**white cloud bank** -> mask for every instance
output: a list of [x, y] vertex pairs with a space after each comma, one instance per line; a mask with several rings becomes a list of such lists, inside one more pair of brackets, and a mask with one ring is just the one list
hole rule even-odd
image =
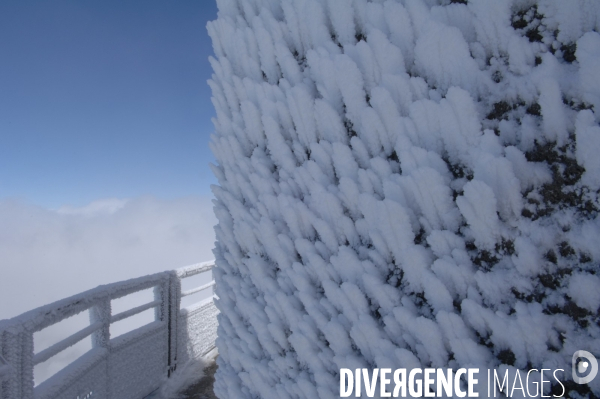
[[16, 201], [0, 201], [0, 319], [12, 317], [31, 309], [103, 284], [153, 273], [211, 259], [214, 242], [214, 226], [216, 222], [210, 197], [194, 197], [172, 200], [163, 200], [149, 197], [128, 200], [118, 199], [99, 200], [81, 208], [63, 207], [58, 210], [50, 210]]

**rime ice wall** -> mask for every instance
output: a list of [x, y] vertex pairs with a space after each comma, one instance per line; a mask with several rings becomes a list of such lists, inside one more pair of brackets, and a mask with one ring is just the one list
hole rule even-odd
[[[339, 396], [339, 369], [365, 367], [497, 367], [502, 364], [520, 369], [564, 368], [569, 377], [572, 352], [581, 348], [600, 356], [598, 309], [600, 305], [598, 193], [600, 181], [600, 2], [551, 0], [386, 0], [218, 0], [219, 18], [208, 26], [214, 46], [212, 89], [216, 115], [212, 147], [219, 165], [213, 168], [220, 185], [214, 188], [217, 218], [216, 272], [219, 315], [219, 364], [214, 391], [222, 398], [331, 398]], [[585, 395], [589, 386], [567, 383], [567, 388]], [[600, 395], [599, 377], [591, 385], [592, 392]]]

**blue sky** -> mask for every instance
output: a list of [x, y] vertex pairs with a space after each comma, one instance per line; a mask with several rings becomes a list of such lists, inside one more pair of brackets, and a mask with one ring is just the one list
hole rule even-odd
[[206, 22], [216, 18], [216, 4], [211, 0], [143, 1], [20, 1], [0, 2], [0, 149], [0, 200], [13, 199], [53, 209], [66, 205], [81, 206], [102, 198], [131, 198], [147, 195], [167, 199], [207, 194], [215, 180], [208, 166], [214, 160], [208, 147], [209, 137], [214, 128], [210, 119], [214, 113], [207, 80], [212, 76], [208, 56], [212, 54], [212, 46], [206, 30]]

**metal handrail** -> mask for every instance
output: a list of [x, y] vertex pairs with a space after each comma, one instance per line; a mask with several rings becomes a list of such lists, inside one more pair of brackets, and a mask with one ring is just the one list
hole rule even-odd
[[25, 329], [31, 332], [37, 332], [58, 322], [87, 310], [103, 301], [117, 299], [136, 292], [151, 288], [162, 282], [169, 280], [171, 272], [161, 272], [154, 274], [99, 286], [97, 287], [52, 303], [37, 308], [10, 319], [0, 320], [0, 330], [19, 329]]
[[[110, 349], [113, 341], [110, 337], [110, 325], [150, 309], [155, 308], [155, 322], [145, 326], [156, 325], [151, 329], [164, 328], [168, 339], [164, 346], [168, 349], [168, 365], [169, 374], [175, 370], [177, 361], [178, 321], [181, 312], [180, 307], [181, 298], [214, 286], [214, 281], [181, 293], [181, 280], [211, 270], [214, 266], [214, 261], [197, 264], [170, 271], [163, 272], [101, 286], [32, 310], [8, 320], [0, 320], [0, 399], [33, 399], [37, 394], [38, 387], [33, 387], [33, 367], [50, 359], [54, 356], [91, 335], [94, 348], [103, 348]], [[86, 310], [90, 311], [90, 325], [67, 337], [38, 353], [34, 353], [33, 334], [63, 320]], [[111, 313], [111, 301], [153, 287], [155, 297], [153, 301], [113, 315]], [[104, 352], [110, 357], [111, 350]], [[3, 352], [7, 358], [2, 357]]]
[[207, 284], [182, 292], [181, 296], [184, 297], [189, 296], [209, 288], [215, 286], [215, 282], [213, 279], [213, 281]]
[[42, 351], [34, 355], [33, 360], [33, 364], [36, 365], [44, 362], [52, 357], [57, 354], [81, 341], [82, 340], [101, 328], [104, 325], [100, 322], [96, 322], [88, 326], [64, 339]]
[[122, 312], [115, 315], [111, 316], [111, 324], [122, 320], [140, 313], [151, 308], [155, 308], [161, 304], [161, 300], [155, 300], [155, 301], [141, 305], [137, 307]]

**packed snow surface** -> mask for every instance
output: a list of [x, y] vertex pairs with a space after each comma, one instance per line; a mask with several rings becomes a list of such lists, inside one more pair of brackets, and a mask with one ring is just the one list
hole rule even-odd
[[[571, 356], [578, 349], [600, 356], [599, 202], [600, 170], [600, 2], [592, 0], [218, 0], [219, 18], [208, 25], [214, 48], [212, 88], [216, 117], [212, 148], [218, 163], [212, 168], [220, 184], [214, 188], [218, 221], [215, 272], [219, 299], [219, 360], [214, 393], [223, 398], [339, 398], [339, 368], [498, 367], [565, 369], [565, 380], [571, 375]], [[587, 386], [564, 382], [571, 395], [600, 395], [600, 377]]]

